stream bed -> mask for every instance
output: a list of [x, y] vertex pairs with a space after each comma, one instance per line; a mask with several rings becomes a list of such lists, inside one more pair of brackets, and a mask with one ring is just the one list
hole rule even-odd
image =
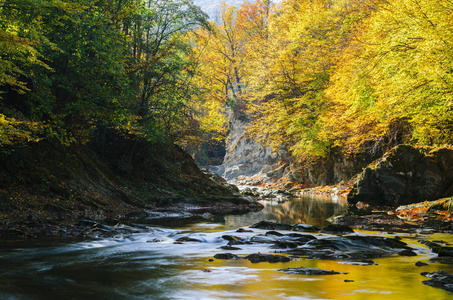
[[[346, 200], [323, 196], [309, 195], [284, 202], [266, 202], [263, 211], [240, 215], [234, 215], [191, 223], [177, 222], [171, 225], [152, 225], [150, 232], [89, 240], [41, 239], [17, 241], [2, 241], [0, 245], [0, 299], [404, 299], [452, 299], [452, 293], [420, 283], [428, 278], [421, 276], [420, 272], [431, 272], [443, 270], [453, 274], [453, 265], [430, 263], [419, 268], [414, 264], [419, 261], [425, 262], [436, 255], [418, 240], [453, 242], [451, 234], [436, 233], [428, 236], [418, 236], [408, 233], [394, 233], [366, 231], [355, 229], [355, 235], [392, 237], [397, 236], [415, 250], [418, 255], [409, 257], [396, 255], [373, 259], [374, 265], [355, 264], [342, 260], [296, 258], [288, 262], [271, 263], [267, 262], [254, 263], [245, 259], [215, 259], [216, 254], [230, 252], [219, 248], [228, 244], [224, 236], [238, 236], [243, 240], [269, 231], [247, 227], [261, 221], [269, 221], [287, 224], [304, 223], [325, 227], [329, 217], [343, 213], [346, 209]], [[334, 275], [306, 275], [282, 273], [278, 269], [308, 267], [347, 273]], [[273, 253], [278, 252], [265, 243], [254, 243], [240, 246], [241, 250], [234, 251], [234, 255], [243, 256], [254, 253]], [[326, 238], [328, 234], [312, 233], [319, 238]], [[240, 233], [236, 231], [240, 226], [247, 229]], [[288, 232], [280, 229], [284, 235]]]

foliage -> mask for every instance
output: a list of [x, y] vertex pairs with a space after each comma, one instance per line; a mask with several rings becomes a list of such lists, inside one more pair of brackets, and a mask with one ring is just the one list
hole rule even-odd
[[[194, 28], [205, 24], [205, 15], [188, 0], [161, 1], [127, 0], [102, 1], [86, 0], [48, 0], [42, 1], [30, 0], [0, 1], [0, 45], [4, 50], [0, 58], [0, 87], [2, 104], [0, 110], [7, 119], [19, 114], [22, 119], [18, 122], [33, 122], [39, 124], [39, 134], [44, 137], [57, 140], [65, 144], [88, 141], [96, 127], [115, 127], [145, 135], [151, 140], [176, 139], [185, 133], [193, 113], [189, 105], [195, 90], [190, 82], [193, 75], [194, 62], [189, 59], [190, 45], [183, 35]], [[7, 130], [3, 130], [5, 141], [9, 140]]]
[[[209, 40], [218, 39], [216, 47], [203, 46], [211, 49], [204, 64], [208, 70], [223, 70], [224, 86], [229, 78], [233, 78], [235, 66], [239, 72], [241, 93], [234, 96], [248, 105], [248, 114], [254, 117], [249, 129], [251, 135], [263, 143], [277, 147], [287, 145], [295, 157], [326, 156], [335, 148], [343, 153], [354, 153], [366, 150], [374, 154], [402, 143], [425, 145], [452, 144], [452, 90], [453, 25], [451, 1], [445, 0], [377, 0], [343, 0], [339, 1], [321, 0], [286, 0], [274, 6], [270, 1], [257, 0], [251, 3], [246, 1], [240, 8], [224, 6], [223, 9], [234, 23], [222, 21], [214, 33], [204, 33], [210, 36]], [[229, 40], [218, 38], [217, 32], [234, 32], [236, 50], [233, 64], [220, 56], [229, 57], [221, 48], [228, 49]], [[221, 72], [204, 72], [205, 78], [219, 78]]]
[[222, 5], [218, 22], [206, 22], [207, 16], [189, 0], [119, 0], [105, 1], [83, 0], [0, 0], [0, 117], [1, 144], [47, 138], [55, 139], [65, 144], [88, 141], [97, 127], [114, 127], [145, 136], [149, 140], [172, 140], [193, 149], [210, 138], [212, 145], [221, 144], [227, 133], [228, 117], [233, 113], [243, 113], [252, 120], [248, 133], [263, 143], [278, 147], [283, 145], [297, 157], [326, 156], [332, 153], [354, 153], [366, 150], [375, 153], [402, 143], [425, 145], [452, 144], [453, 124], [453, 44], [453, 9], [450, 0], [283, 0], [276, 4], [265, 0], [247, 1], [239, 7]]

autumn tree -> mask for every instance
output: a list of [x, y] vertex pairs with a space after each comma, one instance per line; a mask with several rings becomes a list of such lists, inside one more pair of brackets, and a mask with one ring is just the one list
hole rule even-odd
[[451, 66], [452, 10], [450, 1], [415, 1], [384, 1], [375, 3], [375, 8], [361, 28], [361, 34], [357, 36], [356, 46], [359, 50], [354, 57], [350, 57], [335, 76], [329, 96], [335, 104], [329, 117], [330, 128], [328, 130], [338, 145], [354, 151], [358, 149], [357, 145], [366, 144], [370, 150], [385, 149], [399, 143], [410, 143], [426, 145], [452, 144], [452, 126], [451, 119], [452, 87]]

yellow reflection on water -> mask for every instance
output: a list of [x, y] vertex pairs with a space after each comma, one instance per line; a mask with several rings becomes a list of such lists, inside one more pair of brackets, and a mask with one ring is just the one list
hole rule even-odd
[[[393, 299], [397, 300], [406, 299], [431, 299], [442, 300], [453, 299], [452, 293], [425, 285], [420, 282], [429, 279], [420, 275], [421, 272], [431, 272], [443, 270], [453, 274], [453, 266], [443, 264], [431, 263], [427, 266], [421, 267], [414, 266], [417, 261], [425, 262], [434, 256], [426, 247], [418, 243], [416, 238], [409, 236], [403, 236], [403, 240], [418, 249], [422, 254], [414, 257], [403, 257], [394, 255], [386, 258], [372, 259], [378, 265], [351, 265], [340, 261], [305, 259], [292, 261], [288, 263], [252, 263], [247, 260], [215, 260], [211, 262], [204, 258], [198, 259], [199, 269], [199, 278], [192, 288], [199, 290], [215, 299], [354, 299]], [[291, 267], [310, 267], [349, 273], [349, 274], [314, 276], [282, 273], [276, 270]], [[451, 243], [453, 239], [450, 235], [437, 234], [429, 237], [430, 240], [441, 239]], [[211, 272], [204, 272], [200, 270], [208, 270]]]

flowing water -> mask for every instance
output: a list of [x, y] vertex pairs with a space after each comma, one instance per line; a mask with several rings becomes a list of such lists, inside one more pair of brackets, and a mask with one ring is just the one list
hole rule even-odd
[[[411, 257], [392, 256], [373, 260], [378, 264], [369, 266], [347, 264], [340, 261], [307, 259], [281, 263], [252, 263], [247, 260], [224, 260], [212, 259], [215, 254], [228, 252], [218, 248], [227, 244], [221, 235], [228, 234], [244, 237], [266, 232], [254, 229], [254, 233], [236, 233], [237, 227], [246, 226], [264, 220], [293, 224], [301, 222], [317, 225], [326, 225], [326, 219], [345, 210], [347, 204], [342, 199], [312, 196], [281, 203], [267, 203], [263, 211], [184, 225], [156, 226], [152, 232], [88, 241], [64, 241], [55, 239], [45, 240], [0, 242], [0, 299], [381, 299], [452, 299], [451, 293], [424, 285], [420, 282], [427, 279], [419, 274], [424, 271], [432, 272], [442, 269], [453, 274], [453, 265], [431, 264], [420, 268], [415, 266], [415, 262], [427, 260], [434, 255], [409, 234], [400, 234], [403, 240], [415, 248], [419, 256]], [[281, 273], [277, 269], [304, 266], [350, 273], [341, 275], [313, 276]], [[246, 245], [234, 254], [269, 253], [274, 251], [266, 244]], [[433, 234], [428, 239], [453, 242], [451, 235]], [[202, 242], [173, 243], [182, 236], [194, 238]], [[356, 231], [360, 234], [395, 236], [385, 233]]]

